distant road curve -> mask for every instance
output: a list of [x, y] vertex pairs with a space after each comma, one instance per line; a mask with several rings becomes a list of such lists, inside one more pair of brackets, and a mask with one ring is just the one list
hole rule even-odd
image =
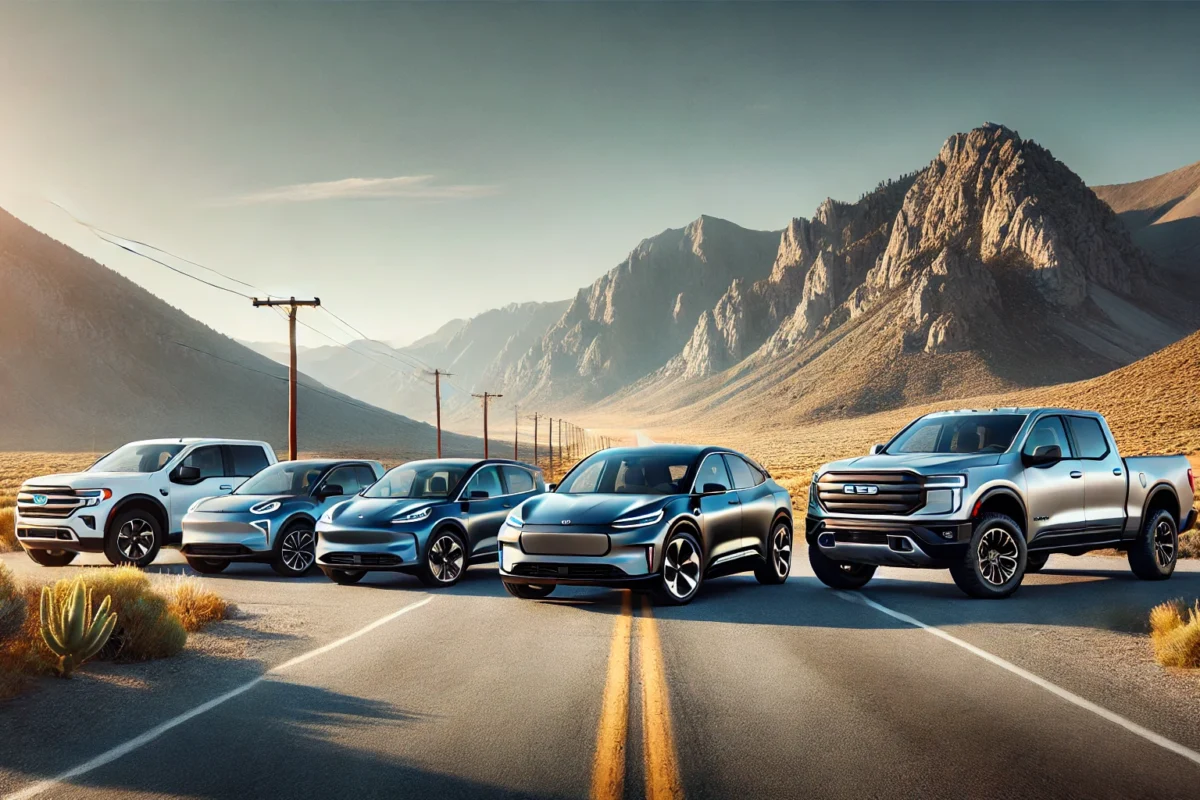
[[657, 443], [653, 439], [646, 435], [644, 431], [638, 430], [633, 433], [635, 433], [637, 446], [642, 447], [651, 446]]

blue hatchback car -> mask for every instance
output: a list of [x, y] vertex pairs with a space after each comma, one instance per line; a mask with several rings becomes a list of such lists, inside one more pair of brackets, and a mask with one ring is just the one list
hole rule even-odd
[[415, 461], [395, 467], [355, 498], [332, 507], [317, 521], [316, 563], [326, 576], [340, 584], [358, 583], [368, 571], [411, 572], [429, 587], [448, 587], [458, 582], [470, 564], [496, 559], [498, 534], [509, 512], [529, 498], [547, 491], [540, 469], [522, 462], [499, 459], [439, 459]]

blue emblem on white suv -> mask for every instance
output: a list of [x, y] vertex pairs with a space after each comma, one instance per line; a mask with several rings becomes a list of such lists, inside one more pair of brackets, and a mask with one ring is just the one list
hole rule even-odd
[[43, 506], [47, 505], [48, 501], [48, 496], [44, 494], [34, 494], [32, 498], [34, 504], [38, 506]]

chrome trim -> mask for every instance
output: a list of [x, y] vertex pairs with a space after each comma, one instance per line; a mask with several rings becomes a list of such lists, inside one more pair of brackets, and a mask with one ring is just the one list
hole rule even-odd
[[758, 553], [752, 548], [748, 548], [728, 554], [715, 560], [710, 564], [710, 568], [731, 561], [745, 557], [756, 555]]

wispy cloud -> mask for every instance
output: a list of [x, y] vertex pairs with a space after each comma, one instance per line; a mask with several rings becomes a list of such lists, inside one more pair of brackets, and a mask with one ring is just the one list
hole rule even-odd
[[499, 187], [494, 185], [456, 184], [440, 184], [432, 174], [381, 178], [348, 178], [330, 181], [296, 184], [276, 187], [226, 199], [222, 204], [235, 205], [275, 204], [357, 199], [407, 198], [429, 200], [466, 200], [492, 196], [499, 192]]

